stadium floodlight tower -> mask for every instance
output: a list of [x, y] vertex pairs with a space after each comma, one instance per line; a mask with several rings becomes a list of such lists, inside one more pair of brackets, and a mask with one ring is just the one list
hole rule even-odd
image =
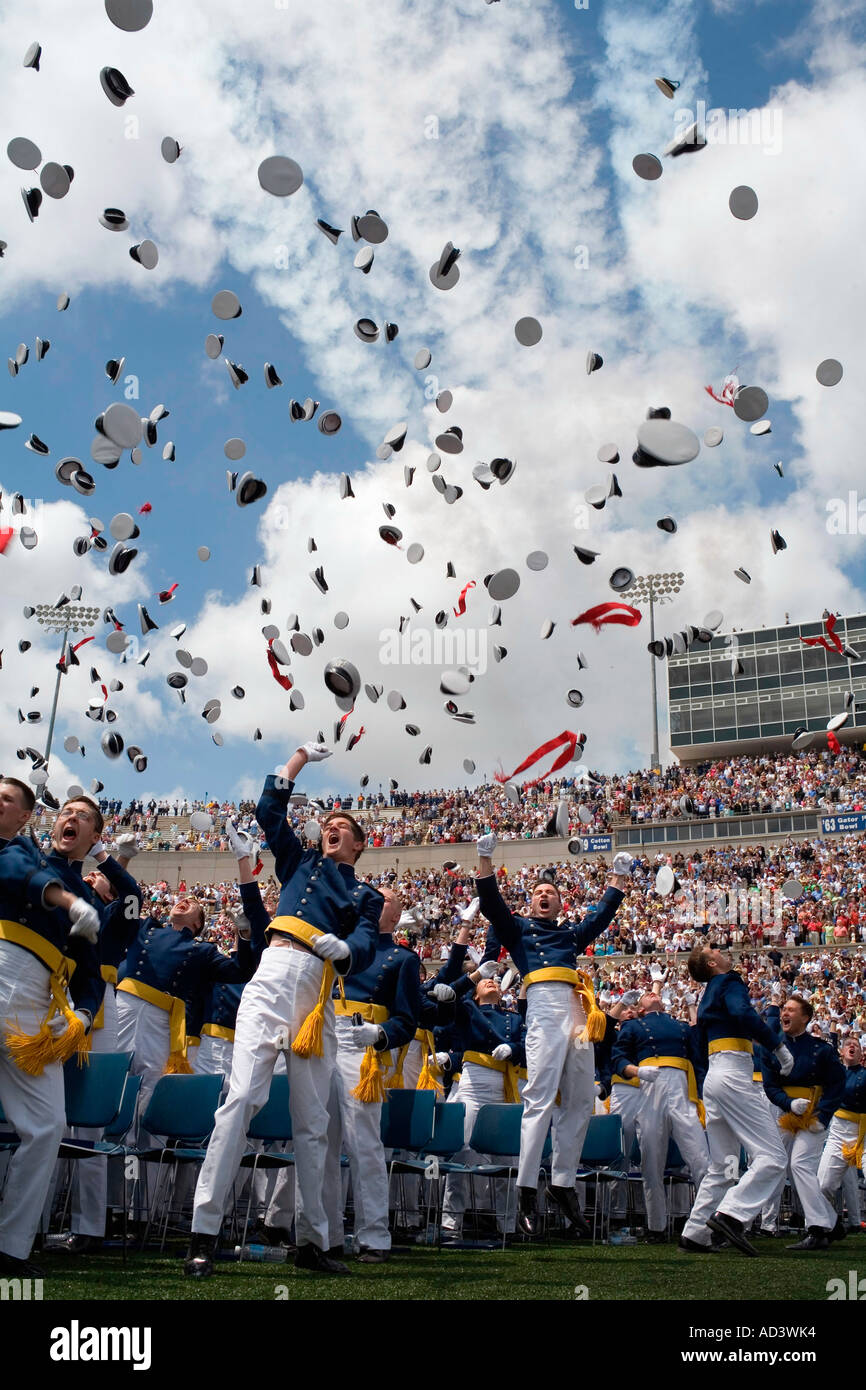
[[[650, 619], [650, 641], [655, 642], [654, 613], [655, 604], [662, 604], [671, 600], [680, 590], [684, 581], [684, 572], [668, 572], [638, 576], [626, 592], [628, 604], [648, 604]], [[651, 675], [653, 737], [652, 764], [654, 768], [660, 768], [657, 689], [656, 674], [656, 658], [650, 653]]]
[[64, 601], [52, 605], [44, 604], [36, 605], [32, 615], [47, 632], [62, 633], [63, 637], [60, 655], [44, 756], [44, 770], [47, 771], [54, 731], [61, 679], [66, 661], [70, 633], [84, 632], [93, 627], [100, 614], [100, 608], [73, 603], [64, 597]]

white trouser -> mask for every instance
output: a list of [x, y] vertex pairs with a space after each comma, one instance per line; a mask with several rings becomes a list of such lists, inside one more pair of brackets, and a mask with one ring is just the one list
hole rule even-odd
[[[520, 1162], [517, 1182], [520, 1187], [536, 1188], [543, 1148], [552, 1123], [552, 1186], [573, 1188], [583, 1142], [593, 1110], [595, 1061], [593, 1043], [580, 1044], [578, 1036], [586, 1025], [584, 1010], [572, 986], [566, 982], [543, 981], [530, 985], [527, 995], [527, 1024], [526, 1047], [528, 1079], [523, 1092], [524, 1113], [521, 1128]], [[560, 1104], [555, 1104], [559, 1092]]]
[[[76, 1161], [73, 1165], [74, 1183], [70, 1226], [73, 1233], [101, 1238], [105, 1231], [107, 1196], [107, 1158], [102, 1155]], [[90, 1031], [90, 1049], [92, 1053], [119, 1052], [117, 1013], [116, 998], [114, 984], [106, 983], [103, 1007], [104, 1027]], [[103, 1130], [77, 1127], [72, 1130], [72, 1137], [96, 1141], [102, 1138]]]
[[[265, 951], [255, 977], [245, 986], [237, 1016], [229, 1096], [219, 1111], [196, 1189], [192, 1231], [214, 1235], [220, 1230], [225, 1204], [246, 1146], [246, 1132], [252, 1118], [267, 1101], [278, 1055], [275, 1043], [278, 1031], [287, 1027], [290, 1044], [317, 1003], [324, 964], [312, 954], [285, 946], [272, 946]], [[324, 1012], [323, 1057], [302, 1058], [290, 1051], [286, 1054], [298, 1194], [296, 1225], [298, 1243], [328, 1248], [328, 1226], [322, 1196], [328, 1125], [327, 1103], [336, 1050], [333, 1006], [329, 1001]]]
[[[782, 1194], [784, 1186], [784, 1181], [776, 1187], [762, 1207], [760, 1215], [760, 1226], [762, 1230], [771, 1233], [776, 1231]], [[772, 1106], [764, 1089], [762, 1080], [753, 1081], [755, 1093], [773, 1125], [777, 1123], [777, 1115], [776, 1108]], [[748, 1143], [744, 1145], [749, 1163], [751, 1162], [755, 1153], [754, 1143]]]
[[639, 1093], [642, 1099], [637, 1122], [648, 1229], [658, 1232], [666, 1230], [667, 1219], [664, 1186], [664, 1173], [670, 1136], [674, 1139], [688, 1167], [696, 1190], [706, 1174], [709, 1159], [706, 1137], [694, 1104], [689, 1101], [687, 1073], [671, 1067], [653, 1067], [656, 1079], [640, 1086]]
[[793, 1185], [802, 1206], [807, 1227], [819, 1227], [829, 1232], [836, 1224], [836, 1211], [822, 1191], [819, 1181], [819, 1165], [826, 1135], [824, 1130], [814, 1134], [808, 1130], [799, 1130], [793, 1133], [778, 1126], [778, 1120], [785, 1112], [771, 1105], [781, 1140], [786, 1151], [787, 1165], [777, 1181], [774, 1197], [777, 1211], [788, 1171]]
[[129, 1143], [150, 1143], [150, 1137], [141, 1122], [157, 1082], [164, 1074], [171, 1048], [169, 1020], [168, 1012], [136, 996], [120, 990], [117, 994], [117, 1021], [119, 1050], [134, 1052], [130, 1073], [142, 1076], [138, 1102], [138, 1122], [131, 1128]]
[[818, 1182], [824, 1196], [832, 1203], [839, 1188], [842, 1187], [848, 1218], [848, 1225], [860, 1224], [860, 1202], [857, 1169], [848, 1163], [842, 1155], [842, 1144], [856, 1143], [859, 1131], [858, 1123], [833, 1116], [828, 1127], [825, 1144], [818, 1168]]
[[22, 1260], [29, 1256], [52, 1178], [58, 1146], [65, 1127], [65, 1101], [62, 1065], [50, 1062], [37, 1077], [24, 1072], [10, 1059], [5, 1042], [6, 1029], [37, 1034], [50, 1007], [49, 969], [30, 952], [10, 942], [0, 941], [0, 1099], [8, 1121], [22, 1141], [9, 1163], [8, 1180], [0, 1210], [0, 1252]]
[[416, 1038], [409, 1042], [403, 1066], [403, 1089], [410, 1090], [416, 1089], [425, 1058], [426, 1049]]
[[329, 1247], [343, 1246], [343, 1189], [340, 1156], [344, 1149], [349, 1160], [355, 1214], [353, 1248], [356, 1253], [361, 1250], [390, 1250], [391, 1240], [388, 1224], [388, 1177], [381, 1131], [382, 1102], [364, 1103], [352, 1096], [351, 1092], [359, 1083], [364, 1051], [352, 1046], [352, 1017], [342, 1016], [336, 1018], [337, 1054], [329, 1101], [328, 1145], [324, 1176], [324, 1203], [328, 1216]]
[[228, 1081], [232, 1068], [233, 1041], [202, 1033], [199, 1047], [189, 1049], [189, 1059], [195, 1074], [214, 1075], [222, 1074], [225, 1078], [222, 1094], [227, 1094]]
[[[748, 1227], [769, 1201], [785, 1168], [786, 1154], [778, 1129], [758, 1095], [753, 1080], [753, 1060], [751, 1054], [743, 1052], [718, 1052], [710, 1055], [708, 1072], [703, 1091], [710, 1160], [707, 1172], [700, 1186], [688, 1221], [683, 1230], [683, 1237], [701, 1244], [710, 1244], [710, 1233], [705, 1223], [717, 1210]], [[738, 1181], [740, 1146], [746, 1148], [751, 1160], [747, 1171]]]
[[[622, 1144], [625, 1170], [630, 1167], [632, 1150], [637, 1132], [637, 1120], [642, 1100], [640, 1087], [614, 1083], [611, 1088], [609, 1114], [619, 1114], [622, 1124]], [[623, 1181], [617, 1181], [612, 1185], [611, 1200], [611, 1213], [618, 1218], [626, 1212], [627, 1198], [627, 1184]]]
[[[506, 1163], [514, 1160], [498, 1157], [494, 1160], [489, 1156], [475, 1152], [468, 1146], [477, 1114], [483, 1105], [503, 1103], [503, 1074], [475, 1063], [464, 1062], [461, 1075], [459, 1102], [465, 1105], [464, 1148], [454, 1155], [454, 1161], [465, 1164], [498, 1162]], [[466, 1175], [450, 1174], [446, 1178], [442, 1212], [442, 1230], [460, 1234], [466, 1205], [469, 1179]], [[506, 1207], [507, 1182], [498, 1178], [495, 1182], [496, 1195], [495, 1199], [499, 1228], [503, 1230]], [[506, 1230], [515, 1230], [516, 1200], [512, 1199]], [[459, 1098], [452, 1092], [448, 1103]]]

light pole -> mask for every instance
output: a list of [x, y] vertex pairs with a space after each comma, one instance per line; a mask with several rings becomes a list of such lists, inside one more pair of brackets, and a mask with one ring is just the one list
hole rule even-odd
[[[654, 606], [669, 600], [681, 589], [684, 581], [684, 575], [681, 571], [638, 576], [625, 593], [630, 604], [648, 604], [650, 619], [650, 641], [655, 642], [654, 617]], [[650, 653], [651, 669], [652, 715], [653, 723], [653, 768], [660, 768], [656, 670], [656, 658]]]
[[44, 757], [44, 770], [47, 772], [55, 724], [61, 678], [67, 651], [67, 645], [70, 632], [86, 631], [93, 627], [100, 613], [99, 608], [67, 603], [57, 605], [37, 605], [33, 614], [39, 624], [49, 632], [62, 632], [63, 638], [53, 699]]

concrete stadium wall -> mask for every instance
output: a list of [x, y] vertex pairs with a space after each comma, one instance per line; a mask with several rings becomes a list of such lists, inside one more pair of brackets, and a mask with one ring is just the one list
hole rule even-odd
[[[173, 889], [182, 878], [189, 884], [195, 882], [210, 884], [235, 879], [237, 862], [229, 852], [203, 851], [182, 851], [178, 852], [141, 852], [132, 863], [134, 875], [150, 884], [164, 879]], [[366, 849], [359, 863], [360, 872], [378, 874], [392, 870], [440, 870], [446, 861], [456, 861], [463, 869], [473, 873], [477, 860], [473, 842], [457, 844], [398, 846], [386, 849]], [[569, 859], [568, 840], [555, 838], [501, 841], [495, 853], [495, 864], [514, 870], [526, 865], [537, 864], [543, 866]], [[653, 858], [660, 848], [666, 853], [704, 851], [734, 843], [769, 846], [788, 836], [759, 836], [742, 839], [733, 833], [728, 837], [712, 840], [679, 841], [670, 845], [658, 844], [644, 846], [642, 852]], [[263, 875], [267, 878], [273, 871], [273, 857], [265, 851]], [[579, 857], [612, 863], [613, 852]], [[792, 838], [804, 838], [807, 833], [794, 831]]]

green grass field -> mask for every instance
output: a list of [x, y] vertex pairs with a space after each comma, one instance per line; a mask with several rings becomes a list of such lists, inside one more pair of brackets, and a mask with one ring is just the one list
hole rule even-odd
[[563, 1243], [491, 1251], [440, 1251], [430, 1248], [398, 1249], [386, 1266], [365, 1266], [350, 1278], [328, 1278], [295, 1271], [290, 1263], [246, 1263], [218, 1261], [216, 1276], [204, 1282], [184, 1278], [181, 1267], [182, 1246], [169, 1255], [131, 1254], [124, 1268], [119, 1252], [73, 1258], [55, 1254], [35, 1256], [45, 1273], [44, 1300], [157, 1300], [165, 1302], [231, 1300], [534, 1300], [572, 1301], [577, 1297], [599, 1300], [765, 1301], [826, 1301], [829, 1278], [848, 1279], [848, 1270], [866, 1270], [866, 1234], [848, 1238], [825, 1254], [799, 1255], [784, 1250], [796, 1237], [757, 1240], [761, 1259], [749, 1259], [727, 1250], [715, 1256], [680, 1255], [675, 1246], [586, 1247]]

